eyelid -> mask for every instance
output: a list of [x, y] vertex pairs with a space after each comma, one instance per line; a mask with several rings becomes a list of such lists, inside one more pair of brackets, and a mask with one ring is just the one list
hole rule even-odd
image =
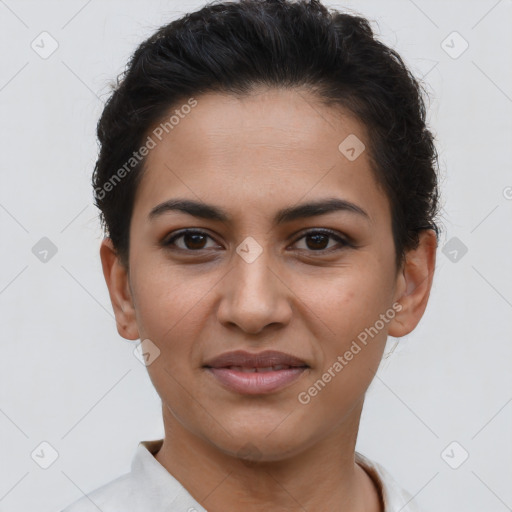
[[311, 250], [306, 252], [312, 253], [325, 254], [334, 251], [343, 249], [345, 247], [351, 247], [355, 246], [351, 243], [349, 238], [340, 234], [339, 232], [332, 230], [328, 228], [309, 228], [304, 231], [299, 233], [299, 234], [293, 243], [294, 244], [308, 235], [313, 234], [323, 234], [328, 236], [337, 241], [342, 247], [332, 247], [329, 249], [324, 249], [315, 251]]
[[[309, 228], [306, 230], [301, 232], [297, 235], [292, 243], [292, 245], [309, 235], [318, 234], [323, 234], [328, 236], [335, 240], [342, 247], [332, 247], [328, 249], [313, 250], [299, 249], [314, 254], [325, 254], [334, 251], [340, 250], [346, 247], [354, 247], [354, 244], [350, 240], [350, 238], [328, 228]], [[163, 238], [162, 245], [166, 248], [171, 247], [177, 239], [188, 234], [197, 234], [204, 235], [217, 243], [214, 237], [204, 230], [197, 228], [187, 228], [174, 233], [170, 236]], [[193, 253], [199, 253], [204, 250], [208, 250], [208, 248], [196, 250], [184, 249], [175, 246], [175, 250]]]
[[[207, 232], [203, 229], [195, 228], [187, 228], [185, 229], [174, 232], [169, 236], [164, 237], [161, 243], [164, 247], [168, 247], [172, 246], [174, 241], [185, 235], [190, 234], [194, 234], [205, 235], [209, 238], [217, 243], [214, 237]], [[182, 249], [176, 246], [176, 249], [192, 253], [195, 252], [199, 253], [202, 249], [196, 250], [192, 250]]]

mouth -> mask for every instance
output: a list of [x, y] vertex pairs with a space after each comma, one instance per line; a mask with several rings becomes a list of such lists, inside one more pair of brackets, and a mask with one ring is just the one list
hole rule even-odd
[[289, 354], [275, 351], [266, 351], [258, 353], [251, 353], [243, 351], [236, 351], [223, 354], [209, 361], [203, 366], [223, 387], [240, 394], [264, 394], [278, 391], [292, 384], [310, 367], [305, 361]]
[[231, 366], [225, 368], [245, 373], [263, 373], [270, 372], [274, 371], [287, 370], [291, 368], [298, 368], [294, 367], [285, 365], [276, 365], [268, 367], [253, 367]]

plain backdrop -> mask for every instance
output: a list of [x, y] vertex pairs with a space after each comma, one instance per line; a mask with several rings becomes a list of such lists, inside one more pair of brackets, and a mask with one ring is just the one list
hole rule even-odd
[[[135, 47], [159, 26], [201, 6], [204, 2], [161, 0], [128, 1], [70, 0], [66, 2], [2, 0], [0, 4], [0, 128], [1, 146], [0, 227], [1, 232], [0, 307], [2, 333], [0, 367], [0, 512], [55, 511], [127, 471], [138, 442], [163, 436], [160, 402], [144, 367], [132, 352], [137, 342], [129, 342], [118, 336], [97, 250], [102, 236], [89, 182], [97, 153], [95, 126], [109, 92], [109, 83], [121, 72]], [[385, 466], [402, 486], [411, 492], [426, 512], [504, 512], [512, 509], [512, 236], [512, 30], [512, 2], [508, 0], [450, 1], [374, 0], [325, 3], [368, 16], [382, 41], [397, 49], [416, 76], [424, 81], [429, 91], [428, 118], [437, 140], [442, 176], [442, 233], [432, 294], [425, 315], [413, 333], [400, 339], [389, 338], [385, 357], [367, 395], [356, 449]]]

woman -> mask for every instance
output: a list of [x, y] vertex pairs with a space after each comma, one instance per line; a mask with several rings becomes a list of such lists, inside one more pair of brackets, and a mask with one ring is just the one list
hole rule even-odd
[[139, 46], [105, 108], [97, 128], [101, 147], [92, 182], [106, 235], [99, 253], [121, 337], [141, 341], [142, 356], [162, 404], [165, 439], [140, 442], [130, 471], [66, 508], [66, 512], [189, 511], [289, 511], [412, 512], [418, 510], [410, 494], [399, 486], [385, 468], [354, 450], [365, 394], [379, 366], [388, 335], [400, 337], [413, 331], [425, 311], [432, 283], [437, 243], [437, 154], [427, 126], [420, 86], [395, 52], [375, 39], [366, 19], [326, 9], [319, 1], [246, 0], [213, 4], [164, 26]]

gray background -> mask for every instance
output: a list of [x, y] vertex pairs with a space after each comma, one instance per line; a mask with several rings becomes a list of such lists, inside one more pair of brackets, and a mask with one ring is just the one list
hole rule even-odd
[[[204, 4], [196, 1], [69, 1], [65, 2], [0, 0], [0, 34], [2, 53], [0, 72], [0, 120], [1, 150], [0, 227], [1, 231], [0, 300], [2, 354], [0, 361], [0, 511], [54, 511], [127, 471], [138, 441], [163, 437], [160, 403], [143, 366], [133, 354], [135, 343], [118, 336], [97, 252], [102, 235], [92, 199], [90, 176], [96, 157], [95, 125], [109, 91], [109, 81], [118, 75], [137, 44], [162, 24]], [[389, 338], [386, 356], [368, 393], [356, 449], [384, 465], [428, 512], [512, 511], [512, 339], [512, 270], [511, 265], [512, 163], [512, 4], [511, 0], [449, 1], [371, 1], [328, 2], [331, 6], [346, 7], [368, 16], [383, 41], [397, 49], [417, 76], [424, 79], [430, 91], [429, 120], [438, 140], [442, 177], [444, 227], [430, 302], [417, 330], [400, 340]], [[48, 442], [59, 456], [46, 470], [39, 466], [50, 463], [52, 450], [41, 442]], [[53, 39], [59, 46], [53, 54], [40, 56], [51, 49]]]

